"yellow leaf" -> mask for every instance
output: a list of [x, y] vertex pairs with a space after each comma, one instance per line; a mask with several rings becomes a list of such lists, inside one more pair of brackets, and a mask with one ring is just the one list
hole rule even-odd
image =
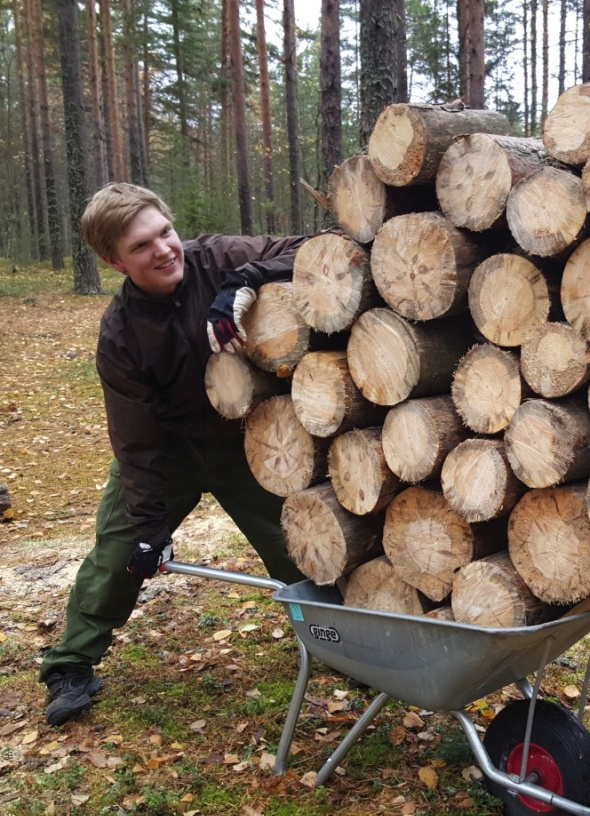
[[226, 630], [221, 630], [217, 632], [213, 635], [213, 639], [216, 641], [220, 641], [225, 640], [230, 637], [232, 633], [231, 630], [225, 629]]
[[153, 734], [149, 736], [149, 742], [154, 745], [159, 746], [163, 745], [162, 744], [162, 736], [159, 734]]
[[410, 711], [404, 716], [403, 723], [404, 727], [409, 728], [415, 728], [424, 726], [424, 722], [419, 716], [419, 715], [412, 711]]
[[0, 633], [0, 642], [3, 642], [7, 640], [8, 636], [4, 633]]
[[24, 735], [22, 740], [21, 745], [28, 745], [33, 743], [37, 741], [39, 734], [37, 730], [34, 730]]
[[432, 790], [436, 788], [438, 784], [439, 779], [438, 775], [432, 766], [421, 767], [418, 774], [420, 779], [428, 788]]

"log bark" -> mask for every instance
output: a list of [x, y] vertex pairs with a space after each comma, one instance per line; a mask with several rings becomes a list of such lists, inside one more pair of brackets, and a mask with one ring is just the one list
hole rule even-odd
[[225, 418], [234, 419], [246, 417], [257, 405], [273, 396], [283, 393], [288, 389], [288, 381], [269, 372], [263, 371], [243, 356], [238, 354], [230, 354], [223, 351], [210, 357], [207, 364], [204, 378], [207, 395], [214, 408]]
[[297, 364], [301, 358], [311, 348], [311, 330], [301, 316], [293, 300], [291, 283], [266, 283], [259, 290], [257, 299], [242, 320], [247, 339], [245, 345], [246, 353], [255, 365], [265, 371], [278, 372], [290, 372]]
[[451, 602], [452, 611], [456, 621], [472, 625], [489, 628], [499, 628], [518, 627], [540, 624], [553, 618], [554, 614], [550, 607], [534, 596], [528, 588], [512, 564], [507, 552], [500, 552], [472, 563], [460, 569], [454, 581]]
[[386, 557], [380, 556], [361, 565], [354, 570], [349, 577], [343, 600], [343, 605], [353, 607], [407, 615], [422, 615], [425, 611], [418, 591], [402, 580]]
[[573, 86], [562, 93], [546, 118], [543, 129], [543, 141], [550, 155], [554, 158], [569, 165], [582, 166], [590, 156], [590, 83], [584, 83]]
[[435, 608], [425, 613], [425, 617], [443, 621], [454, 622], [455, 618], [453, 613], [451, 604], [449, 603]]
[[521, 369], [524, 379], [536, 393], [546, 398], [556, 398], [565, 396], [581, 388], [590, 381], [590, 356], [588, 352], [588, 344], [584, 337], [567, 322], [548, 322], [531, 328], [527, 333], [521, 347]]
[[541, 139], [497, 135], [481, 133], [475, 133], [456, 138], [442, 157], [436, 177], [436, 191], [441, 210], [456, 227], [464, 228], [477, 232], [506, 226], [506, 207], [509, 194], [514, 185], [523, 178], [546, 164], [548, 160], [547, 151]]
[[387, 508], [383, 534], [383, 544], [385, 553], [402, 579], [419, 590], [433, 601], [441, 601], [451, 594], [454, 575], [458, 569], [474, 560], [506, 547], [505, 523], [488, 522], [484, 524], [472, 525], [460, 517], [449, 505], [442, 494], [426, 488], [417, 486], [408, 488], [396, 496]]
[[273, 397], [257, 406], [247, 418], [244, 444], [246, 458], [254, 476], [263, 487], [273, 494], [284, 497], [325, 480], [327, 473], [328, 442], [313, 437], [303, 428], [294, 411], [290, 394]]
[[381, 443], [381, 426], [350, 431], [339, 436], [332, 443], [328, 457], [328, 471], [334, 491], [340, 503], [348, 510], [358, 515], [380, 512], [385, 509], [401, 487], [399, 478], [388, 468]]
[[434, 182], [440, 160], [454, 138], [459, 135], [480, 132], [510, 134], [510, 125], [505, 116], [494, 111], [453, 109], [442, 106], [413, 105], [401, 103], [387, 106], [378, 118], [368, 143], [368, 154], [376, 174], [386, 185], [401, 186]]
[[582, 169], [582, 173], [581, 177], [582, 181], [582, 189], [584, 194], [586, 205], [587, 211], [590, 211], [590, 159], [587, 159]]
[[512, 512], [508, 530], [510, 557], [519, 574], [535, 596], [550, 604], [563, 604], [574, 603], [590, 595], [590, 522], [587, 509], [587, 480], [554, 488], [536, 489], [526, 492]]
[[364, 397], [354, 382], [349, 370], [346, 351], [318, 351], [305, 354], [295, 370], [292, 381], [291, 392], [295, 413], [303, 426], [310, 434], [320, 437], [330, 437], [353, 429], [382, 423], [386, 413], [386, 409], [371, 402]]
[[384, 422], [382, 432], [382, 444], [384, 456], [389, 467], [398, 477], [406, 482], [413, 483], [439, 477], [445, 458], [449, 452], [469, 435], [469, 431], [463, 424], [449, 395], [442, 396], [405, 400], [389, 410]]
[[498, 439], [466, 439], [449, 453], [442, 468], [441, 479], [443, 494], [451, 508], [462, 518], [469, 522], [482, 522], [509, 514], [527, 488], [513, 473], [507, 458], [503, 441]]
[[349, 369], [355, 383], [366, 398], [378, 405], [392, 406], [409, 397], [431, 396], [449, 392], [455, 367], [471, 343], [471, 322], [457, 318], [449, 318], [413, 325], [388, 308], [376, 308], [361, 315], [352, 327], [347, 350]]
[[397, 313], [408, 319], [425, 321], [466, 311], [468, 286], [474, 270], [482, 259], [481, 250], [468, 234], [459, 230], [440, 213], [430, 212], [398, 216], [387, 221], [376, 237], [371, 251], [371, 268], [376, 285], [385, 302]]
[[586, 218], [586, 203], [581, 179], [569, 171], [551, 167], [544, 167], [532, 173], [517, 183], [510, 192], [507, 203], [506, 212], [509, 229], [517, 242], [527, 253], [542, 257], [557, 257], [573, 247], [583, 237]]
[[335, 168], [329, 179], [327, 191], [328, 203], [331, 214], [342, 230], [361, 245], [371, 243], [384, 222], [395, 215], [436, 209], [437, 205], [434, 189], [429, 187], [409, 187], [402, 189], [385, 185], [377, 176], [367, 155], [358, 155], [347, 159]]
[[348, 511], [339, 503], [329, 481], [288, 496], [283, 506], [281, 521], [289, 554], [301, 572], [318, 585], [333, 585], [341, 578], [346, 577], [361, 564], [383, 554], [382, 539], [383, 515], [358, 516]]
[[524, 395], [528, 395], [528, 388], [524, 384], [524, 391], [518, 357], [511, 352], [489, 343], [482, 343], [471, 348], [460, 362], [454, 374], [451, 390], [452, 399], [457, 412], [468, 428], [477, 433], [494, 434], [503, 430], [508, 426], [521, 402]]
[[590, 341], [590, 277], [588, 273], [590, 262], [590, 239], [586, 239], [571, 254], [564, 267], [561, 285], [561, 302], [566, 320], [588, 341]]
[[478, 329], [487, 340], [498, 345], [512, 347], [520, 345], [527, 329], [533, 324], [544, 322], [548, 318], [552, 305], [551, 293], [547, 281], [540, 268], [524, 257], [510, 253], [499, 253], [484, 260], [475, 270], [469, 285], [468, 298], [471, 315]]
[[379, 302], [379, 297], [372, 278], [368, 251], [350, 237], [331, 233], [325, 233], [315, 236], [301, 246], [295, 257], [292, 290], [294, 304], [306, 324], [314, 329], [328, 334], [348, 329], [359, 315]]
[[518, 478], [531, 488], [541, 488], [590, 477], [590, 413], [582, 397], [574, 395], [558, 402], [541, 399], [533, 399], [523, 403], [518, 409], [504, 436], [506, 451], [511, 467]]

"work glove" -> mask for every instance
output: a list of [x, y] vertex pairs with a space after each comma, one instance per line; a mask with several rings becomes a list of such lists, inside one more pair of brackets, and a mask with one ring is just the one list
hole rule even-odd
[[163, 565], [168, 561], [173, 559], [174, 555], [172, 547], [172, 538], [165, 540], [161, 545], [153, 546], [144, 542], [138, 543], [128, 561], [127, 570], [131, 573], [137, 574], [140, 578], [152, 578], [159, 570], [163, 569]]
[[223, 350], [233, 353], [242, 349], [246, 340], [246, 335], [242, 323], [242, 319], [257, 298], [257, 290], [264, 281], [264, 277], [261, 271], [247, 263], [238, 269], [231, 271], [227, 274], [221, 289], [209, 310], [207, 321], [207, 330], [210, 347], [215, 354]]

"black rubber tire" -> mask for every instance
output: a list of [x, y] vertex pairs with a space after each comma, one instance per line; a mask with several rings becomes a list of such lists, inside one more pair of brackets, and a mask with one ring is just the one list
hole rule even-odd
[[[555, 779], [551, 784], [547, 780], [550, 774], [541, 772], [541, 779], [537, 784], [558, 793], [565, 798], [580, 805], [590, 805], [590, 734], [570, 711], [550, 702], [538, 700], [536, 704], [531, 737], [531, 754], [528, 771], [536, 757], [549, 757], [549, 767], [556, 771], [562, 790], [561, 794]], [[514, 768], [519, 766], [518, 756], [519, 746], [523, 745], [529, 706], [529, 700], [522, 700], [510, 704], [493, 719], [485, 734], [484, 745], [495, 768], [504, 772], [520, 772]], [[567, 816], [566, 811], [556, 807], [550, 807], [530, 797], [514, 796], [498, 784], [486, 779], [487, 789], [504, 803], [504, 811], [507, 816]]]

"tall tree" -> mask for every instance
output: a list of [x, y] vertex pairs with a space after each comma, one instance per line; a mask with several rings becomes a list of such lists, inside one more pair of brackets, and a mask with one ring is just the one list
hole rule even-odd
[[55, 0], [59, 26], [62, 85], [67, 156], [67, 167], [74, 276], [74, 291], [79, 294], [94, 294], [102, 292], [94, 255], [81, 238], [80, 221], [88, 195], [86, 164], [86, 156], [84, 146], [82, 85], [76, 0]]
[[266, 230], [269, 234], [273, 234], [276, 230], [275, 206], [274, 197], [274, 175], [270, 94], [270, 87], [264, 11], [264, 0], [256, 0], [256, 36], [260, 82], [261, 117], [262, 121], [264, 163]]
[[322, 147], [322, 187], [325, 187], [334, 167], [342, 162], [342, 107], [340, 47], [340, 23], [339, 0], [322, 0], [321, 33], [321, 59], [320, 64], [322, 131], [321, 143]]
[[229, 22], [232, 76], [232, 84], [235, 114], [234, 119], [236, 143], [236, 152], [238, 183], [238, 195], [240, 211], [240, 218], [242, 233], [250, 236], [253, 232], [249, 168], [245, 89], [239, 11], [239, 0], [229, 0]]
[[583, 45], [582, 72], [582, 82], [590, 82], [590, 0], [583, 0]]
[[541, 106], [541, 126], [546, 118], [548, 110], [549, 74], [549, 35], [548, 31], [549, 23], [548, 0], [542, 0], [542, 83]]
[[[537, 78], [538, 64], [538, 51], [537, 22], [538, 0], [530, 0], [530, 135], [537, 136], [538, 120], [538, 82]], [[523, 0], [525, 5], [529, 0]]]
[[119, 108], [111, 17], [110, 0], [99, 0], [99, 7], [101, 30], [101, 44], [103, 67], [103, 79], [105, 119], [105, 131], [107, 138], [107, 156], [109, 171], [109, 177], [119, 181], [128, 178], [128, 164], [125, 160], [121, 127], [121, 118]]
[[144, 186], [147, 182], [145, 168], [145, 152], [141, 136], [141, 121], [139, 79], [137, 68], [137, 57], [134, 38], [136, 28], [135, 9], [133, 0], [122, 0], [123, 39], [122, 44], [125, 81], [128, 136], [129, 160], [132, 182]]
[[366, 146], [377, 118], [385, 106], [398, 102], [406, 102], [408, 93], [405, 12], [405, 0], [360, 0], [360, 141], [362, 146]]
[[283, 32], [285, 75], [285, 84], [289, 165], [290, 217], [290, 231], [295, 234], [300, 234], [302, 227], [300, 183], [300, 165], [298, 131], [299, 127], [299, 108], [297, 74], [297, 49], [295, 23], [294, 4], [293, 0], [284, 0], [283, 7]]
[[457, 8], [460, 76], [460, 94], [465, 104], [472, 108], [481, 109], [485, 108], [485, 53], [484, 30], [484, 0], [458, 0]]
[[108, 178], [108, 169], [104, 128], [103, 105], [103, 96], [100, 76], [98, 41], [97, 37], [98, 23], [95, 0], [86, 0], [87, 17], [88, 23], [87, 29], [88, 37], [88, 74], [90, 97], [92, 108], [92, 129], [91, 140], [93, 147], [93, 169], [94, 183], [97, 188], [103, 187]]

